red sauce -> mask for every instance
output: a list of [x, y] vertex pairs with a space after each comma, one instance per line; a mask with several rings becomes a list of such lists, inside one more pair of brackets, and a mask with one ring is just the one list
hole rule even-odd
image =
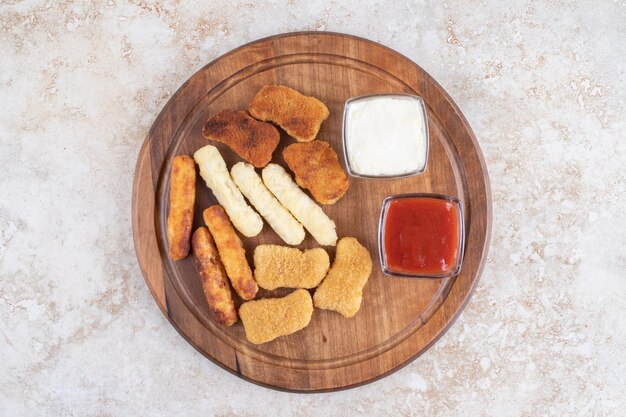
[[384, 228], [384, 247], [387, 269], [392, 272], [417, 275], [445, 275], [454, 271], [457, 267], [459, 252], [460, 214], [456, 203], [441, 199], [424, 197], [408, 197], [391, 201], [386, 212]]

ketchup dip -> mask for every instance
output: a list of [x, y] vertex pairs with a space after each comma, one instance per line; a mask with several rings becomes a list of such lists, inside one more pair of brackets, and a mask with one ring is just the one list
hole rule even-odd
[[379, 228], [379, 242], [380, 258], [383, 272], [389, 275], [436, 278], [454, 276], [460, 272], [463, 250], [463, 219], [460, 204], [457, 198], [432, 194], [407, 194], [387, 198], [383, 204]]

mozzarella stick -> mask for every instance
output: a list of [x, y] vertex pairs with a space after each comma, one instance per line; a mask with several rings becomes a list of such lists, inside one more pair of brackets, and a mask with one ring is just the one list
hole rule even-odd
[[299, 289], [282, 298], [264, 299], [246, 302], [240, 307], [239, 312], [248, 341], [255, 344], [266, 343], [278, 337], [288, 335], [305, 328], [310, 322], [313, 311], [313, 305], [311, 297], [307, 290]]
[[302, 242], [305, 236], [304, 228], [276, 198], [271, 193], [264, 184], [252, 165], [240, 162], [231, 167], [231, 175], [235, 183], [239, 189], [277, 234], [289, 245], [296, 245]]
[[194, 162], [192, 158], [186, 155], [180, 155], [175, 157], [172, 161], [169, 196], [169, 210], [167, 220], [167, 236], [169, 247], [169, 255], [171, 259], [178, 260], [186, 257], [189, 252], [194, 210], [196, 174]]
[[253, 299], [258, 291], [258, 287], [246, 258], [245, 251], [241, 242], [223, 208], [217, 204], [206, 209], [203, 213], [204, 220], [216, 244], [220, 258], [224, 266], [227, 275], [235, 291], [242, 299], [247, 300]]
[[301, 190], [288, 173], [280, 166], [276, 164], [269, 164], [262, 170], [262, 177], [264, 182], [267, 187], [274, 195], [311, 234], [320, 245], [329, 245], [334, 246], [337, 240], [337, 236], [335, 228], [335, 224], [311, 198]]
[[261, 218], [245, 201], [241, 193], [233, 181], [228, 172], [225, 162], [215, 146], [208, 145], [195, 152], [194, 158], [200, 169], [200, 174], [228, 215], [233, 224], [237, 230], [247, 237], [252, 237], [258, 235], [263, 227], [263, 222]]
[[193, 253], [197, 261], [196, 263], [202, 282], [203, 289], [210, 313], [214, 320], [229, 327], [238, 320], [236, 310], [233, 301], [229, 284], [223, 266], [218, 257], [218, 252], [213, 239], [211, 235], [206, 227], [200, 227], [194, 233], [192, 239], [192, 245]]

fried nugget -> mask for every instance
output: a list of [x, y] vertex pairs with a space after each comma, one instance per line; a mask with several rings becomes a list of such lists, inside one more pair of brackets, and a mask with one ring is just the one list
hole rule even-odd
[[231, 176], [239, 189], [279, 236], [287, 243], [291, 245], [296, 245], [302, 242], [305, 236], [304, 228], [289, 212], [271, 193], [263, 183], [262, 180], [250, 164], [240, 162], [231, 167]]
[[287, 172], [279, 165], [271, 163], [262, 171], [262, 177], [264, 182], [267, 187], [276, 197], [311, 234], [320, 245], [335, 245], [337, 240], [337, 236], [335, 228], [335, 224], [311, 198], [302, 191]]
[[227, 213], [236, 229], [247, 237], [252, 237], [258, 235], [263, 227], [263, 222], [261, 218], [245, 201], [241, 193], [233, 181], [226, 167], [226, 163], [215, 146], [208, 145], [195, 152], [194, 158], [200, 169], [200, 174], [219, 202]]
[[254, 274], [258, 284], [261, 288], [272, 290], [282, 287], [291, 288], [315, 288], [322, 280], [326, 274], [330, 265], [328, 253], [322, 248], [309, 249], [304, 251], [294, 248], [276, 245], [267, 244], [256, 246], [254, 253]]
[[194, 255], [197, 261], [196, 263], [202, 282], [203, 289], [209, 308], [210, 314], [218, 323], [230, 326], [238, 320], [237, 313], [233, 301], [230, 288], [224, 268], [218, 257], [218, 252], [213, 239], [211, 235], [206, 227], [200, 227], [194, 233], [192, 239], [192, 246]]
[[362, 297], [362, 291], [372, 271], [372, 261], [368, 250], [352, 237], [344, 237], [338, 242], [334, 261], [327, 275], [317, 289], [314, 295], [314, 303], [317, 308], [334, 310], [346, 317], [353, 317], [360, 308]]
[[203, 215], [204, 220], [216, 244], [219, 254], [221, 260], [232, 285], [237, 294], [244, 300], [249, 300], [255, 297], [258, 287], [246, 258], [245, 251], [241, 242], [223, 208], [217, 204], [204, 210]]
[[176, 260], [184, 258], [188, 255], [190, 248], [190, 241], [194, 210], [195, 198], [196, 170], [194, 162], [192, 158], [186, 155], [179, 155], [172, 160], [169, 196], [169, 211], [167, 219], [167, 236], [169, 247], [168, 253], [171, 259]]
[[239, 312], [248, 341], [255, 344], [266, 343], [278, 337], [291, 334], [306, 327], [310, 322], [313, 311], [313, 305], [311, 297], [307, 290], [299, 289], [282, 298], [265, 299], [246, 302], [240, 307]]
[[283, 156], [290, 169], [294, 172], [296, 181], [298, 185], [309, 190], [316, 201], [322, 204], [333, 204], [345, 194], [349, 186], [348, 178], [342, 169], [336, 153], [328, 142], [317, 140], [306, 143], [295, 143], [290, 145], [283, 150]]
[[228, 110], [223, 110], [208, 120], [204, 126], [202, 133], [205, 138], [223, 143], [227, 145], [242, 158], [256, 167], [264, 167], [270, 162], [272, 155], [280, 140], [280, 133], [272, 124], [259, 121], [252, 118], [246, 111]]
[[250, 115], [257, 119], [264, 121], [270, 121], [278, 124], [291, 136], [300, 142], [308, 142], [315, 139], [322, 123], [329, 115], [329, 110], [322, 102], [315, 98], [306, 96], [288, 87], [280, 85], [265, 85], [252, 100], [249, 106]]

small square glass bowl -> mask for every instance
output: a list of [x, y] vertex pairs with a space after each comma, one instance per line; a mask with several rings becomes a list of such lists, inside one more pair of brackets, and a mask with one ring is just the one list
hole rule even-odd
[[[401, 194], [388, 197], [383, 201], [378, 229], [379, 256], [382, 270], [386, 275], [392, 276], [416, 278], [448, 278], [460, 274], [464, 253], [465, 235], [463, 214], [460, 201], [455, 197], [440, 194], [412, 193], [410, 194]], [[412, 270], [405, 264], [411, 262], [411, 258], [422, 265]], [[396, 265], [399, 257], [405, 265], [404, 269]], [[449, 246], [442, 244], [444, 235]], [[439, 224], [428, 227], [428, 221]], [[442, 255], [432, 255], [438, 249]], [[451, 220], [447, 222], [440, 222], [447, 217]], [[393, 239], [393, 234], [398, 235], [398, 239]], [[401, 239], [399, 233], [404, 233]], [[391, 236], [387, 239], [386, 233]]]
[[[342, 129], [342, 140], [344, 157], [348, 173], [353, 177], [361, 178], [386, 179], [410, 177], [422, 174], [426, 170], [429, 150], [429, 137], [428, 120], [424, 102], [420, 96], [404, 94], [374, 94], [362, 96], [354, 97], [347, 100], [344, 106]], [[357, 169], [355, 161], [351, 160], [350, 153], [351, 140], [349, 130], [351, 109], [357, 105], [380, 99], [395, 99], [415, 102], [418, 106], [418, 110], [421, 114], [422, 124], [421, 134], [423, 138], [423, 149], [414, 155], [416, 160], [415, 168], [409, 171], [404, 171], [400, 173], [386, 174], [369, 174], [361, 172]], [[381, 135], [380, 146], [382, 152], [376, 154], [377, 158], [393, 164], [393, 161], [386, 159], [385, 150], [393, 149], [387, 142], [386, 144], [384, 135]], [[423, 157], [423, 162], [418, 160]], [[397, 124], [389, 123], [392, 124], [397, 127]]]

